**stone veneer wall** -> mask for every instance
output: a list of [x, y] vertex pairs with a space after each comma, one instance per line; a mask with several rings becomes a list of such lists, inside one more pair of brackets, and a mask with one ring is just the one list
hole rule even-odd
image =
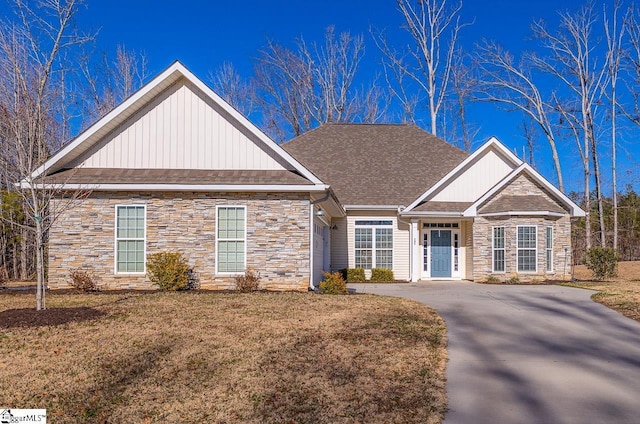
[[[570, 219], [567, 215], [562, 217], [527, 217], [523, 216], [499, 217], [480, 217], [475, 219], [473, 226], [473, 247], [474, 251], [473, 272], [474, 281], [481, 281], [492, 275], [501, 280], [507, 280], [515, 275], [522, 281], [529, 281], [535, 279], [550, 279], [567, 280], [571, 278], [571, 267], [572, 261], [571, 254]], [[537, 226], [537, 273], [517, 273], [517, 229], [519, 225]], [[505, 273], [492, 273], [492, 227], [505, 226]], [[548, 226], [553, 227], [553, 272], [547, 273], [546, 268], [546, 230]]]
[[107, 289], [151, 289], [156, 288], [145, 275], [114, 273], [115, 237], [115, 205], [146, 205], [146, 246], [148, 254], [168, 250], [182, 252], [195, 271], [202, 289], [229, 289], [234, 287], [234, 277], [215, 275], [215, 241], [216, 205], [245, 205], [247, 209], [247, 265], [260, 273], [262, 286], [271, 290], [307, 290], [310, 274], [309, 196], [304, 194], [219, 193], [166, 192], [152, 193], [126, 193], [94, 192], [85, 201], [62, 214], [50, 231], [48, 284], [52, 288], [69, 288], [69, 270], [76, 268], [92, 270], [100, 286]]
[[[491, 275], [503, 280], [516, 276], [522, 281], [537, 279], [553, 279], [566, 280], [571, 278], [571, 224], [568, 212], [563, 217], [545, 216], [519, 216], [481, 217], [475, 218], [473, 225], [474, 267], [473, 277], [475, 281], [484, 280]], [[537, 273], [517, 273], [517, 229], [519, 225], [537, 226]], [[502, 190], [487, 201], [484, 205], [489, 205], [494, 201], [505, 195], [529, 195], [544, 196], [551, 201], [555, 201], [549, 192], [525, 174], [521, 174]], [[496, 226], [505, 226], [505, 273], [492, 273], [492, 229]], [[546, 230], [549, 226], [553, 227], [553, 272], [546, 273]], [[482, 206], [477, 209], [482, 213]]]

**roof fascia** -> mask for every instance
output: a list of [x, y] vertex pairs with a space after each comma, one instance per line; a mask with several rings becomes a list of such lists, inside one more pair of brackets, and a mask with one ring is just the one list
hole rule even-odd
[[[328, 190], [329, 186], [324, 184], [312, 185], [250, 185], [212, 184], [208, 185], [202, 184], [74, 184], [65, 183], [61, 184], [33, 184], [34, 189], [49, 189], [53, 188], [57, 190], [88, 190], [111, 191], [185, 191], [204, 192], [208, 191], [229, 192], [322, 192]], [[30, 183], [22, 182], [17, 185], [20, 189], [27, 189], [31, 187]]]
[[405, 210], [409, 212], [420, 204], [429, 196], [446, 184], [450, 179], [467, 166], [472, 163], [486, 151], [493, 147], [497, 149], [501, 153], [516, 166], [520, 166], [523, 162], [495, 137], [491, 137], [486, 143], [481, 146], [472, 154], [463, 161], [413, 202]]
[[548, 211], [506, 211], [504, 212], [486, 213], [478, 214], [477, 216], [487, 217], [508, 216], [523, 216], [521, 215], [530, 216], [550, 216], [561, 217], [567, 215], [565, 214], [556, 212]]
[[390, 210], [396, 211], [398, 210], [398, 206], [386, 205], [344, 205], [344, 207], [345, 211], [349, 211], [351, 210], [355, 211], [360, 210], [366, 211], [379, 210], [389, 211]]

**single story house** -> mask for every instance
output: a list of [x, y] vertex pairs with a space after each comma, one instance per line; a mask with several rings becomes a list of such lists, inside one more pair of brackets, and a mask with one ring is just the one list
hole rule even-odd
[[[91, 269], [105, 288], [152, 288], [146, 273], [146, 254], [169, 250], [183, 252], [198, 277], [202, 288], [225, 289], [234, 287], [234, 277], [251, 267], [260, 273], [262, 283], [271, 290], [304, 290], [321, 282], [323, 271], [357, 267], [392, 269], [397, 279], [413, 281], [438, 279], [483, 280], [494, 274], [504, 278], [516, 275], [521, 279], [569, 279], [571, 270], [570, 218], [585, 214], [576, 204], [494, 138], [470, 155], [413, 125], [326, 124], [279, 146], [180, 63], [176, 62], [77, 137], [31, 174], [39, 184], [84, 191], [83, 200], [62, 210], [49, 233], [49, 288], [69, 287], [69, 272], [76, 268]], [[56, 209], [64, 200], [57, 199], [52, 206]]]

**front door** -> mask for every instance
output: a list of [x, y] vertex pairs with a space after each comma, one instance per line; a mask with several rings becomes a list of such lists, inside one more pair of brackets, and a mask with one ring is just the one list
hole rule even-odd
[[452, 252], [451, 245], [451, 230], [431, 230], [431, 278], [448, 278], [452, 276], [452, 272], [451, 268], [452, 260], [451, 256]]

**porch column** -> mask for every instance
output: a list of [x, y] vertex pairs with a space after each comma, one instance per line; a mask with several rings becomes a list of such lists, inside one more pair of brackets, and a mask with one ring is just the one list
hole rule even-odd
[[411, 244], [410, 248], [411, 260], [411, 273], [410, 277], [411, 282], [417, 282], [420, 278], [421, 274], [420, 269], [420, 256], [419, 233], [419, 220], [415, 218], [411, 220], [410, 232]]

